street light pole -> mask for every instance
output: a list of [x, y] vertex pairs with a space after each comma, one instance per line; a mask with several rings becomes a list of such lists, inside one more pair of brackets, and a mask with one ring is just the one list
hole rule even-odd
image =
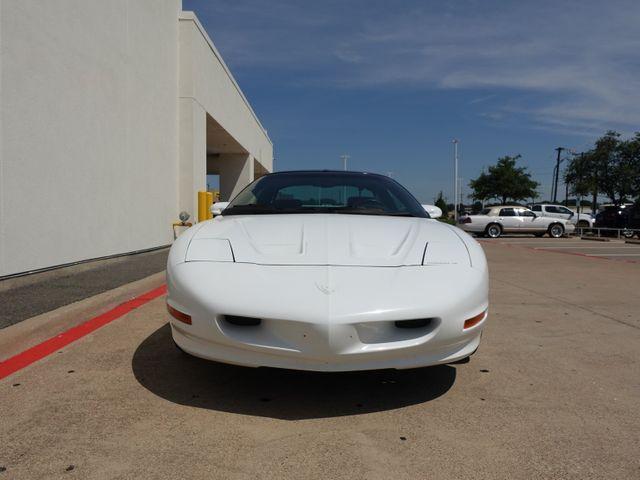
[[458, 145], [459, 141], [456, 139], [453, 140], [454, 148], [454, 219], [457, 224], [458, 214]]
[[563, 147], [558, 147], [555, 149], [557, 152], [557, 158], [556, 162], [554, 183], [553, 194], [553, 204], [557, 203], [558, 186], [559, 178], [559, 174], [561, 158], [561, 152], [566, 149]]
[[350, 157], [350, 156], [346, 154], [342, 154], [340, 158], [342, 159], [343, 163], [343, 170], [346, 171], [347, 169], [347, 162]]

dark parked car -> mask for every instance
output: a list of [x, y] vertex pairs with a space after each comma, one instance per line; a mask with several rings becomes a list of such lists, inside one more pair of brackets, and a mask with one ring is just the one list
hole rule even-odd
[[640, 238], [640, 204], [637, 203], [632, 205], [610, 206], [604, 207], [596, 216], [595, 227], [618, 229], [623, 229], [623, 235], [629, 239], [636, 233]]

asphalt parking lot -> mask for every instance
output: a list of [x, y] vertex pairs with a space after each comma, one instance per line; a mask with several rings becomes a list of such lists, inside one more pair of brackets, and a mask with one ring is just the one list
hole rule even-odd
[[640, 263], [640, 243], [626, 243], [624, 239], [605, 239], [601, 241], [590, 239], [585, 240], [578, 237], [568, 237], [557, 239], [544, 237], [538, 238], [527, 236], [517, 236], [503, 236], [497, 239], [481, 239], [482, 242], [493, 242], [512, 247], [519, 247], [532, 250], [583, 256], [587, 257], [621, 261], [628, 263]]
[[[403, 371], [321, 374], [225, 366], [183, 356], [172, 346], [162, 297], [155, 298], [71, 344], [0, 380], [1, 434], [0, 479], [78, 478], [95, 479], [217, 478], [473, 479], [628, 479], [640, 477], [640, 305], [640, 268], [596, 242], [561, 240], [501, 238], [482, 242], [491, 265], [491, 315], [479, 350], [469, 363]], [[0, 329], [1, 360], [17, 352], [19, 345], [34, 344], [79, 321], [162, 284], [162, 273]], [[618, 246], [629, 260], [640, 259], [626, 247]], [[602, 262], [586, 257], [604, 253]]]

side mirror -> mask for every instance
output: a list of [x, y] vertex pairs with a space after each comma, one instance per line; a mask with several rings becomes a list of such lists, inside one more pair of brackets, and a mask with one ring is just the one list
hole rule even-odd
[[439, 207], [432, 205], [422, 205], [422, 206], [425, 210], [430, 216], [430, 217], [435, 219], [441, 217], [443, 212], [442, 211]]
[[211, 205], [211, 212], [214, 216], [221, 215], [223, 210], [228, 206], [230, 202], [217, 202]]

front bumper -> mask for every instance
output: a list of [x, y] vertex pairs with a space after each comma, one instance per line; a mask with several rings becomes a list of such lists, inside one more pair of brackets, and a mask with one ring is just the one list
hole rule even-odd
[[[338, 371], [417, 367], [451, 362], [469, 356], [478, 346], [486, 319], [470, 329], [463, 330], [464, 321], [486, 310], [488, 306], [487, 272], [460, 265], [405, 267], [269, 266], [236, 263], [188, 262], [171, 267], [168, 272], [169, 305], [192, 316], [191, 326], [171, 318], [172, 335], [177, 344], [188, 353], [206, 359], [248, 366], [265, 366], [305, 370]], [[225, 315], [256, 317], [262, 320], [259, 326], [242, 327], [226, 322]], [[430, 318], [429, 325], [414, 329], [396, 328], [395, 320]]]

